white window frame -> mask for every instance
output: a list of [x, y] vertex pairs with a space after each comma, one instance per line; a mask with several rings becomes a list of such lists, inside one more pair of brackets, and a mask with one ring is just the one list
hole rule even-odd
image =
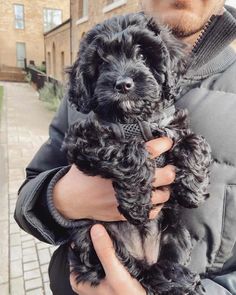
[[[15, 22], [14, 28], [18, 30], [24, 30], [25, 28], [25, 9], [23, 4], [15, 3], [13, 3], [14, 18], [14, 22]], [[23, 8], [23, 10], [22, 8], [23, 14], [22, 19], [18, 19], [16, 18], [15, 7], [18, 6], [19, 6]], [[23, 25], [23, 28], [18, 28], [16, 27], [17, 21], [22, 21]]]
[[126, 4], [127, 2], [127, 0], [117, 0], [112, 3], [108, 5], [103, 8], [103, 13], [106, 13], [110, 11]]
[[89, 19], [89, 15], [88, 17], [89, 11], [89, 0], [83, 0], [83, 16], [76, 21], [76, 25], [78, 25], [88, 21]]

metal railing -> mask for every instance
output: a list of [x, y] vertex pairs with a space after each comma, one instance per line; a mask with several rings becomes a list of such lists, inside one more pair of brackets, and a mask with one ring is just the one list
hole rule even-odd
[[62, 86], [62, 83], [59, 81], [51, 77], [46, 75], [47, 74], [41, 71], [36, 68], [33, 62], [31, 62], [28, 66], [25, 58], [25, 71], [28, 73], [26, 74], [30, 74], [31, 82], [36, 86], [37, 90], [43, 88], [46, 82], [52, 83], [54, 88], [55, 94], [56, 92], [56, 88]]

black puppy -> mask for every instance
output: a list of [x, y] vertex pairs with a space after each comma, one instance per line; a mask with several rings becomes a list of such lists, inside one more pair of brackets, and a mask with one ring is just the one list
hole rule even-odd
[[[69, 161], [76, 164], [78, 168], [86, 174], [93, 176], [98, 175], [112, 180], [120, 211], [126, 218], [128, 222], [101, 222], [106, 228], [113, 241], [117, 256], [133, 277], [140, 281], [149, 294], [182, 294], [200, 294], [204, 292], [198, 276], [190, 272], [186, 267], [189, 261], [192, 247], [189, 232], [180, 222], [178, 211], [179, 205], [186, 207], [195, 207], [206, 198], [209, 178], [209, 167], [211, 160], [209, 146], [201, 136], [193, 134], [189, 128], [186, 110], [175, 110], [174, 101], [179, 91], [177, 84], [187, 65], [185, 47], [171, 35], [167, 29], [140, 13], [111, 18], [89, 31], [81, 43], [78, 58], [69, 71], [69, 99], [80, 112], [88, 114], [87, 119], [75, 123], [69, 130], [66, 140]], [[81, 220], [74, 223], [77, 227], [73, 236], [73, 249], [70, 253], [71, 263], [78, 282], [88, 281], [93, 285], [97, 285], [105, 276], [104, 271], [94, 251], [89, 234], [91, 226], [98, 221], [92, 220]], [[151, 198], [155, 168], [168, 164], [176, 165], [177, 173], [170, 200], [155, 220], [148, 219], [152, 205]], [[172, 137], [174, 144], [171, 150], [156, 161], [152, 159], [145, 148], [145, 141], [162, 136]]]

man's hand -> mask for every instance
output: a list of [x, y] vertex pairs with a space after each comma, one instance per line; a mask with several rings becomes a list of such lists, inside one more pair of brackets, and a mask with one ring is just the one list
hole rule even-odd
[[138, 281], [130, 276], [130, 275], [123, 265], [120, 262], [117, 258], [114, 250], [112, 242], [104, 227], [98, 224], [92, 227], [91, 232], [91, 236], [95, 250], [103, 266], [106, 275], [104, 280], [96, 287], [92, 287], [87, 283], [83, 283], [77, 284], [75, 278], [73, 274], [70, 275], [70, 281], [72, 288], [74, 292], [80, 295], [127, 295], [125, 294], [146, 295], [146, 292]]
[[[66, 175], [59, 180], [55, 187], [53, 192], [54, 204], [57, 209], [65, 218], [72, 219], [81, 219], [85, 218], [106, 221], [115, 221], [124, 220], [124, 218], [118, 211], [117, 206], [118, 206], [111, 180], [102, 178], [98, 176], [92, 177], [86, 175], [77, 169], [75, 165], [73, 165]], [[166, 167], [156, 169], [155, 178], [153, 185], [156, 189], [152, 195], [152, 200], [153, 204], [161, 204], [150, 212], [150, 219], [156, 218], [162, 207], [162, 204], [169, 200], [170, 194], [170, 190], [168, 186], [174, 181], [175, 176], [174, 167], [170, 165], [164, 166]], [[161, 138], [155, 139], [146, 143], [146, 146], [152, 158], [158, 157], [163, 153], [167, 151], [172, 147], [172, 142], [170, 138]]]

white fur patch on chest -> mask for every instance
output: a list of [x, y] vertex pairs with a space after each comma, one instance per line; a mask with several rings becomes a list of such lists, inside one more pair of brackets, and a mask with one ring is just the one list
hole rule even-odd
[[117, 239], [121, 241], [129, 253], [135, 258], [139, 260], [144, 260], [150, 265], [156, 262], [158, 258], [160, 241], [161, 234], [158, 228], [158, 224], [157, 220], [153, 220], [148, 223], [145, 229], [145, 234], [141, 233], [139, 229], [135, 226], [130, 224], [127, 222], [121, 222], [114, 224], [110, 224], [109, 226], [115, 234]]

